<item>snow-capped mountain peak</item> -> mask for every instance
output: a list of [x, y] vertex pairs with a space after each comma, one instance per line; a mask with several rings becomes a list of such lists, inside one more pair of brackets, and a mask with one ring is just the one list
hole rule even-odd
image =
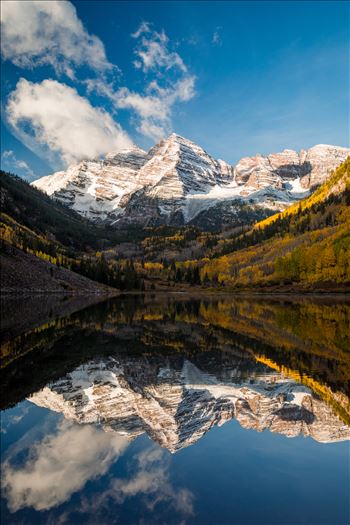
[[264, 156], [259, 154], [241, 159], [234, 167], [221, 160], [216, 160], [201, 147], [174, 132], [168, 138], [162, 140], [147, 152], [135, 146], [119, 152], [111, 152], [102, 160], [85, 160], [75, 165], [69, 166], [67, 170], [50, 175], [33, 182], [34, 186], [62, 201], [80, 213], [96, 221], [104, 221], [123, 226], [137, 223], [145, 225], [196, 223], [201, 226], [201, 221], [208, 222], [215, 220], [222, 223], [224, 219], [232, 223], [240, 220], [240, 210], [248, 205], [264, 215], [283, 209], [296, 200], [304, 197], [317, 185], [323, 182], [329, 175], [350, 153], [349, 149], [320, 144], [299, 153], [290, 149]]

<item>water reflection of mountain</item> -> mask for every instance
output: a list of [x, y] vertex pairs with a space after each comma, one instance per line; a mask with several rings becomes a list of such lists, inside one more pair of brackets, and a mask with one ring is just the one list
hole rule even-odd
[[213, 426], [221, 425], [234, 417], [242, 427], [259, 431], [268, 430], [292, 437], [302, 434], [321, 442], [339, 441], [350, 438], [350, 429], [338, 418], [327, 404], [312, 394], [311, 390], [249, 358], [218, 352], [209, 352], [197, 356], [190, 361], [179, 356], [174, 357], [117, 355], [113, 357], [92, 360], [74, 370], [61, 379], [50, 384], [29, 399], [36, 404], [63, 413], [66, 418], [82, 423], [100, 423], [106, 431], [115, 431], [132, 439], [145, 432], [157, 443], [173, 452], [194, 443]]
[[156, 301], [151, 297], [129, 297], [112, 300], [49, 323], [19, 336], [4, 347], [4, 367], [2, 373], [2, 406], [8, 406], [34, 393], [32, 400], [38, 404], [63, 412], [67, 417], [82, 422], [101, 422], [106, 429], [125, 433], [131, 438], [143, 432], [173, 451], [193, 443], [210, 428], [235, 417], [244, 428], [266, 429], [290, 436], [304, 434], [322, 442], [348, 439], [349, 433], [343, 422], [349, 422], [349, 401], [348, 394], [350, 373], [349, 352], [350, 305], [343, 302], [300, 300], [254, 300], [245, 298], [201, 299], [195, 300], [164, 298]]

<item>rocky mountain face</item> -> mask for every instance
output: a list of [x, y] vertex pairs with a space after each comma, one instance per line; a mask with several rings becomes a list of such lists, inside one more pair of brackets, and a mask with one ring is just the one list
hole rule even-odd
[[139, 148], [129, 149], [116, 154], [110, 153], [102, 160], [83, 161], [76, 165], [70, 166], [67, 170], [50, 175], [33, 182], [33, 185], [67, 205], [79, 213], [95, 221], [105, 221], [113, 211], [122, 208], [121, 200], [126, 194], [131, 194], [141, 187], [137, 182], [136, 177], [138, 172], [145, 162], [147, 154]]
[[190, 361], [184, 357], [128, 356], [122, 354], [102, 359], [93, 359], [30, 397], [30, 401], [38, 405], [61, 413], [68, 419], [81, 423], [100, 423], [105, 431], [115, 431], [126, 436], [131, 440], [145, 432], [156, 442], [173, 453], [194, 443], [215, 425], [219, 426], [234, 418], [245, 428], [260, 431], [267, 430], [291, 437], [300, 435], [309, 436], [322, 443], [340, 441], [350, 439], [350, 429], [334, 414], [329, 406], [312, 393], [310, 389], [253, 360], [235, 356], [225, 360], [224, 356], [202, 355]]
[[349, 149], [334, 146], [318, 145], [299, 153], [289, 150], [266, 156], [259, 155], [241, 159], [236, 166], [231, 166], [221, 160], [216, 160], [196, 144], [173, 133], [151, 149], [148, 153], [136, 147], [114, 154], [108, 154], [104, 160], [83, 161], [69, 167], [66, 171], [47, 176], [33, 182], [36, 187], [53, 196], [94, 221], [108, 222], [120, 227], [129, 225], [194, 224], [201, 227], [217, 227], [232, 223], [236, 225], [258, 219], [285, 208], [293, 202], [308, 195], [313, 188], [323, 182], [328, 176], [350, 153]]

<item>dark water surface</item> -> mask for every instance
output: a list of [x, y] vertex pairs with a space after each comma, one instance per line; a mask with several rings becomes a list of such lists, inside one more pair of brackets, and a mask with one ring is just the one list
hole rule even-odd
[[291, 298], [200, 297], [195, 299], [179, 296], [123, 296], [81, 309], [83, 304], [50, 305], [45, 310], [43, 301], [20, 306], [11, 301], [3, 330], [1, 381], [2, 524], [185, 525], [300, 525], [347, 525], [350, 520], [349, 504], [350, 382], [350, 303], [340, 299]]

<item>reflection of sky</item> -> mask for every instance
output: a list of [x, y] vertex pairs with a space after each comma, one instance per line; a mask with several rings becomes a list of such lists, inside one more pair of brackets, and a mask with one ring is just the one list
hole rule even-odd
[[[164, 505], [172, 509], [181, 516], [193, 515], [193, 496], [190, 491], [180, 487], [175, 488], [169, 480], [170, 454], [147, 439], [141, 449], [127, 455], [128, 439], [114, 432], [105, 432], [99, 427], [91, 425], [79, 425], [66, 420], [58, 415], [24, 402], [14, 409], [5, 412], [2, 423], [3, 435], [11, 431], [14, 440], [3, 454], [2, 482], [8, 508], [11, 514], [29, 508], [38, 511], [54, 511], [55, 516], [59, 506], [70, 501], [74, 493], [80, 493], [78, 508], [70, 509], [64, 512], [63, 524], [72, 511], [94, 516], [103, 508], [122, 505], [130, 498], [140, 499], [148, 512], [152, 513], [157, 506]], [[128, 458], [128, 463], [121, 477], [106, 475], [124, 452]], [[102, 490], [92, 498], [86, 497], [84, 490], [87, 484], [103, 478]], [[45, 418], [38, 422], [34, 419], [34, 427], [28, 420], [25, 428], [19, 428], [19, 423], [32, 411], [34, 415], [39, 411]]]
[[4, 413], [3, 422], [5, 446], [2, 475], [7, 506], [4, 516], [4, 523], [49, 524], [73, 523], [98, 524], [193, 524], [282, 524], [344, 525], [348, 520], [348, 500], [349, 476], [347, 463], [349, 448], [346, 442], [323, 445], [306, 438], [289, 439], [269, 432], [260, 433], [242, 429], [236, 421], [231, 421], [222, 427], [213, 429], [195, 444], [173, 455], [161, 448], [144, 435], [130, 443], [123, 437], [113, 432], [105, 432], [99, 427], [68, 422], [59, 415], [26, 402]]

